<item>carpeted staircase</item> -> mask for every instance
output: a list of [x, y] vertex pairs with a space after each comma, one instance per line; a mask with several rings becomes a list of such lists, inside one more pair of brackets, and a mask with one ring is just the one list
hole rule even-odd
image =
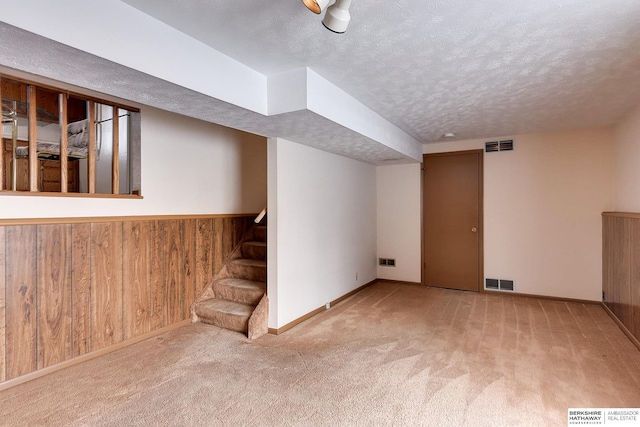
[[260, 225], [254, 225], [226, 262], [221, 270], [196, 300], [192, 307], [192, 320], [210, 324], [246, 334], [250, 340], [268, 333], [268, 301], [266, 293], [266, 249], [266, 226]]

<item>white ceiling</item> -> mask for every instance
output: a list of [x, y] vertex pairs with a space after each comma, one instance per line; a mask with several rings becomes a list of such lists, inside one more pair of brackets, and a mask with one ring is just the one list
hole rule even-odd
[[485, 138], [526, 133], [610, 125], [640, 101], [640, 0], [536, 0], [527, 2], [508, 0], [352, 0], [351, 22], [345, 35], [333, 34], [322, 26], [321, 17], [309, 12], [299, 0], [124, 0], [130, 5], [268, 76], [301, 67], [308, 67], [423, 143], [441, 140], [444, 132], [456, 132], [456, 139]]
[[376, 165], [421, 161], [422, 143], [441, 141], [444, 132], [456, 132], [454, 140], [510, 136], [525, 133], [608, 126], [640, 102], [640, 0], [537, 0], [526, 2], [499, 0], [352, 0], [352, 19], [346, 34], [335, 34], [322, 27], [321, 17], [309, 12], [299, 0], [102, 0], [98, 15], [94, 3], [83, 0], [4, 0], [0, 22], [0, 66], [57, 80], [61, 82], [268, 137], [280, 137]]

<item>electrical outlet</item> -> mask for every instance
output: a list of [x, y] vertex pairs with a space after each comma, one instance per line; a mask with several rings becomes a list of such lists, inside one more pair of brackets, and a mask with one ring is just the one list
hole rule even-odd
[[330, 309], [330, 302], [327, 302], [325, 305], [325, 307], [327, 310]]

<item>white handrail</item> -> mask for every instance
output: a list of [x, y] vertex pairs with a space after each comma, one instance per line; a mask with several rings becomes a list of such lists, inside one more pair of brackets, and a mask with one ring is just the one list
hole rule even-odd
[[266, 215], [267, 208], [265, 205], [265, 207], [259, 214], [255, 219], [254, 221], [256, 224], [261, 222], [265, 215]]

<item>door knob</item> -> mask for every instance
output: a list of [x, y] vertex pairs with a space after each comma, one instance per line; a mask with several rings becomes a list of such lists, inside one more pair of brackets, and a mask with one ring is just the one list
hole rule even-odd
[[471, 228], [471, 231], [474, 233], [478, 232], [477, 231], [477, 229], [478, 228], [475, 227]]

